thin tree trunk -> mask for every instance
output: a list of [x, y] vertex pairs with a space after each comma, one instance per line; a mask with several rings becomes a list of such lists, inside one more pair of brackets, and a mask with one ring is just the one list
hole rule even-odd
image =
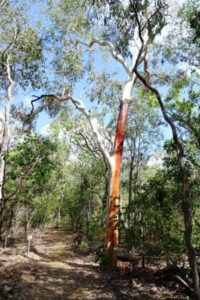
[[59, 201], [57, 213], [56, 218], [56, 228], [59, 228], [61, 223], [61, 213], [62, 205], [64, 198], [64, 191], [65, 187], [63, 187], [61, 193], [60, 201]]
[[5, 106], [5, 113], [4, 128], [1, 146], [0, 153], [0, 240], [2, 237], [2, 233], [3, 217], [4, 205], [3, 188], [5, 176], [6, 156], [7, 154], [10, 137], [10, 123], [11, 113], [12, 97], [12, 93], [14, 86], [14, 82], [11, 76], [11, 72], [9, 56], [8, 54], [6, 68], [7, 66], [7, 75], [9, 82]]
[[105, 210], [107, 206], [107, 202], [109, 193], [109, 189], [110, 179], [108, 170], [106, 170], [106, 174], [104, 176], [104, 193], [102, 201], [102, 209], [104, 213], [104, 209]]
[[13, 220], [15, 213], [14, 215], [14, 210], [15, 204], [12, 204], [10, 208], [9, 207], [9, 212], [7, 218], [8, 216], [8, 221], [7, 223], [4, 241], [4, 247], [7, 248], [8, 237], [9, 237], [11, 230], [13, 222]]
[[143, 219], [142, 214], [140, 211], [138, 220], [140, 224], [140, 234], [142, 245], [142, 255], [141, 253], [142, 258], [141, 263], [142, 261], [142, 268], [145, 268], [145, 260], [144, 245], [144, 234]]
[[132, 187], [133, 179], [134, 162], [135, 156], [134, 157], [135, 144], [134, 146], [134, 150], [132, 146], [131, 153], [131, 158], [129, 171], [129, 175], [128, 190], [128, 217], [127, 215], [128, 219], [128, 228], [130, 228], [131, 218], [131, 214], [130, 210], [132, 202], [132, 197], [133, 185]]
[[190, 266], [192, 273], [193, 286], [195, 297], [195, 299], [200, 300], [200, 291], [199, 272], [198, 265], [196, 257], [196, 255], [194, 247], [192, 243], [192, 239], [193, 221], [193, 215], [191, 206], [190, 202], [189, 193], [190, 193], [189, 184], [188, 180], [187, 175], [183, 174], [183, 196], [184, 198], [182, 202], [182, 207], [184, 218], [185, 231], [184, 234], [185, 242], [188, 253], [188, 257]]
[[184, 145], [178, 136], [177, 129], [174, 121], [168, 113], [166, 109], [165, 105], [162, 100], [161, 96], [158, 90], [150, 85], [138, 72], [139, 71], [135, 70], [137, 77], [143, 82], [145, 86], [153, 92], [156, 96], [164, 118], [171, 128], [172, 133], [174, 142], [176, 145], [178, 150], [177, 153], [177, 157], [182, 183], [183, 198], [182, 201], [182, 208], [184, 219], [185, 232], [184, 233], [185, 244], [187, 249], [189, 263], [190, 265], [192, 275], [194, 294], [195, 300], [200, 300], [200, 283], [198, 265], [194, 245], [193, 247], [192, 238], [193, 220], [192, 207], [190, 201], [190, 189], [189, 180], [187, 172], [185, 165], [184, 154], [185, 156], [185, 150]]
[[129, 102], [131, 102], [127, 100], [121, 100], [116, 130], [114, 146], [114, 152], [112, 158], [111, 180], [110, 185], [109, 203], [108, 210], [108, 218], [106, 232], [106, 237], [105, 244], [109, 259], [108, 264], [111, 267], [115, 267], [117, 260], [117, 250], [119, 239], [119, 217], [120, 195], [120, 173], [122, 157], [124, 139], [127, 122]]

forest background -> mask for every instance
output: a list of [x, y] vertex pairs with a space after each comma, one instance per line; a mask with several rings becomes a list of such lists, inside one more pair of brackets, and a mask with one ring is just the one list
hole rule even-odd
[[25, 236], [35, 228], [46, 226], [60, 226], [81, 234], [83, 238], [83, 247], [89, 248], [104, 245], [105, 251], [100, 260], [109, 267], [115, 266], [119, 253], [144, 257], [163, 256], [169, 264], [187, 263], [185, 278], [189, 277], [189, 284], [196, 298], [200, 300], [198, 257], [200, 245], [199, 168], [200, 143], [199, 86], [200, 1], [190, 1], [124, 1], [73, 1], [69, 0], [51, 1], [11, 1], [1, 0], [0, 5], [0, 84], [1, 106], [0, 195], [0, 236], [5, 242], [9, 236], [18, 234], [23, 228]]

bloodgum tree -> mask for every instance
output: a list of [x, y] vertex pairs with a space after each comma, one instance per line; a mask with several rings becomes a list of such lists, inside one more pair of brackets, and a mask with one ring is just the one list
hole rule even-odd
[[[32, 102], [33, 105], [38, 100], [42, 101], [42, 105], [55, 106], [58, 101], [63, 103], [71, 101], [74, 105], [86, 118], [97, 141], [100, 150], [107, 163], [109, 170], [109, 198], [107, 204], [107, 221], [105, 239], [105, 248], [108, 258], [108, 267], [115, 267], [117, 260], [117, 251], [119, 240], [118, 226], [119, 220], [120, 192], [120, 173], [129, 106], [132, 100], [132, 94], [136, 76], [134, 71], [138, 66], [143, 64], [145, 69], [146, 59], [146, 55], [148, 47], [153, 41], [155, 37], [161, 30], [165, 23], [163, 12], [165, 5], [163, 1], [106, 1], [102, 0], [94, 1], [64, 1], [51, 2], [52, 19], [56, 24], [56, 32], [53, 33], [53, 40], [58, 39], [59, 43], [54, 42], [54, 49], [56, 54], [54, 58], [54, 64], [57, 68], [57, 75], [65, 83], [61, 85], [57, 82], [53, 93], [36, 97]], [[91, 62], [87, 65], [82, 62], [88, 59], [87, 52], [91, 53], [99, 49], [104, 48], [106, 52], [110, 53], [112, 58], [120, 64], [126, 74], [126, 78], [123, 85], [121, 99], [119, 102], [119, 108], [113, 145], [111, 154], [107, 148], [105, 136], [107, 131], [98, 121], [91, 112], [87, 110], [82, 100], [73, 96], [75, 81], [91, 70]], [[139, 34], [141, 30], [146, 37], [141, 41]]]

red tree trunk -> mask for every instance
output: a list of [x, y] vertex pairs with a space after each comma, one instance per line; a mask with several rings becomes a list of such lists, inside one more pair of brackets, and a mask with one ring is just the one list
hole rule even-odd
[[112, 157], [112, 167], [111, 174], [110, 189], [108, 210], [107, 225], [106, 232], [105, 247], [107, 252], [108, 258], [108, 267], [115, 267], [117, 263], [117, 251], [119, 239], [119, 217], [120, 195], [120, 175], [122, 156], [123, 150], [123, 146], [127, 122], [129, 102], [128, 100], [121, 100], [118, 118], [115, 137], [114, 147], [114, 151]]

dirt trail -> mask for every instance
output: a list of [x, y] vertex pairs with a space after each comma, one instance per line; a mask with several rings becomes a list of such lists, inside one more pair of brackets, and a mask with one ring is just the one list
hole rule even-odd
[[0, 248], [0, 299], [29, 300], [49, 300], [53, 299], [58, 300], [93, 300], [97, 299], [106, 300], [110, 299], [115, 300], [141, 299], [142, 300], [161, 299], [165, 300], [186, 299], [184, 295], [179, 293], [174, 286], [170, 289], [162, 285], [156, 286], [149, 276], [149, 280], [139, 280], [135, 278], [134, 286], [131, 290], [129, 281], [126, 274], [116, 275], [110, 274], [102, 272], [91, 256], [73, 252], [71, 240], [71, 236], [62, 231], [54, 230], [49, 230], [44, 232], [35, 234], [33, 238], [33, 246], [32, 251], [28, 257], [26, 253], [26, 245], [22, 243], [11, 248], [5, 249]]

